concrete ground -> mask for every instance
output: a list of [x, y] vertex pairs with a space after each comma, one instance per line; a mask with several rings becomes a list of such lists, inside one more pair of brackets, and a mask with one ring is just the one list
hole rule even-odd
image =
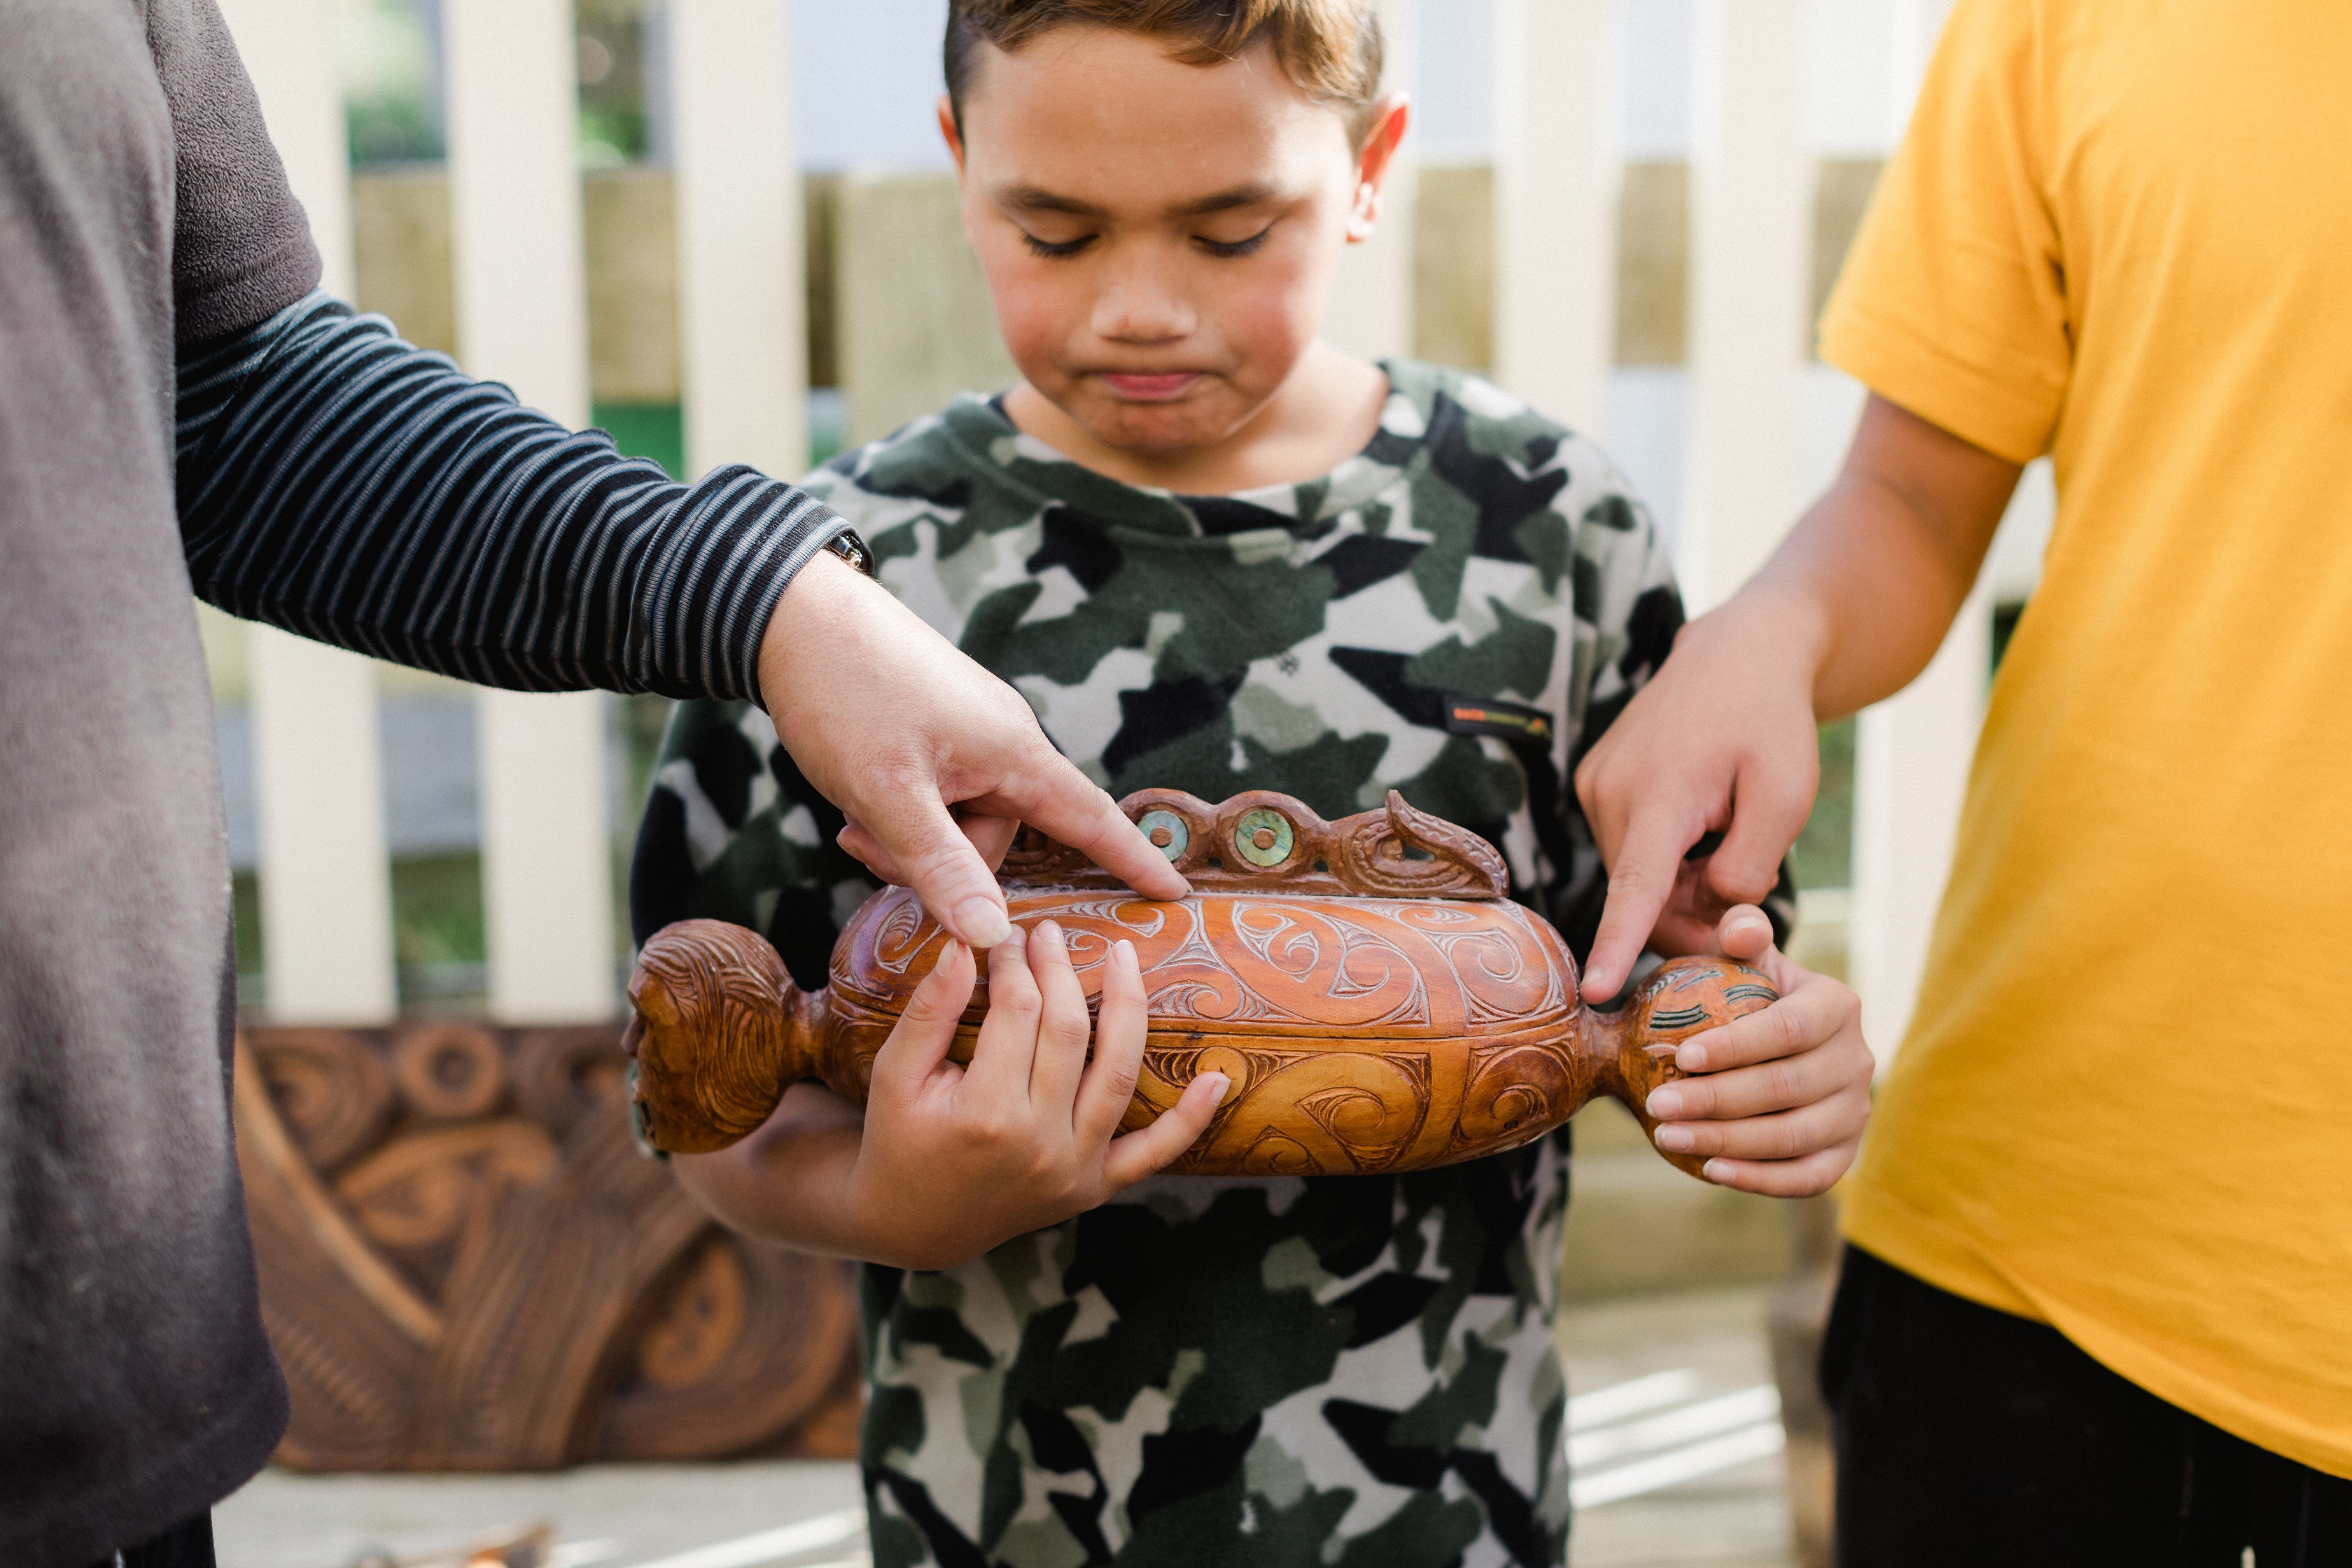
[[[1560, 1338], [1572, 1397], [1685, 1368], [1696, 1375], [1685, 1407], [1725, 1401], [1773, 1382], [1765, 1325], [1768, 1287], [1746, 1287], [1573, 1304], [1561, 1315]], [[1793, 1568], [1782, 1458], [1774, 1454], [1623, 1500], [1578, 1510], [1568, 1556], [1575, 1568]], [[1576, 1472], [1580, 1484], [1591, 1472], [1580, 1465]], [[1666, 1451], [1689, 1453], [1697, 1441]]]
[[[667, 1467], [596, 1467], [549, 1477], [311, 1477], [268, 1470], [216, 1510], [215, 1528], [222, 1568], [351, 1568], [364, 1562], [427, 1560], [509, 1527], [551, 1524], [563, 1568], [850, 1568], [862, 1562], [854, 1521], [825, 1522], [860, 1502], [854, 1468], [846, 1463], [789, 1462]], [[1571, 1426], [1606, 1459], [1578, 1466], [1579, 1487], [1665, 1485], [1579, 1510], [1570, 1550], [1576, 1568], [1791, 1568], [1781, 1458], [1770, 1453], [1677, 1481], [1674, 1475], [1778, 1438], [1769, 1422], [1769, 1361], [1764, 1335], [1765, 1290], [1742, 1287], [1574, 1305], [1562, 1316], [1561, 1339], [1572, 1394], [1605, 1398], [1572, 1408]], [[814, 1521], [797, 1539], [772, 1532]]]

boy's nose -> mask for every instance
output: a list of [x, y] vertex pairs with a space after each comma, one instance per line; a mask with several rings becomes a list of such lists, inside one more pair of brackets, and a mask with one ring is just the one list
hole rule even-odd
[[1181, 295], [1152, 279], [1126, 279], [1111, 282], [1097, 297], [1092, 322], [1095, 331], [1105, 340], [1140, 343], [1163, 343], [1189, 336], [1196, 325], [1195, 311]]

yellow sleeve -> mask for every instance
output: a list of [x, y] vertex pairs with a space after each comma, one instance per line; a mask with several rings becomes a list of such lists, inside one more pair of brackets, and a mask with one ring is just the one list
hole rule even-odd
[[1971, 443], [2021, 464], [2046, 449], [2070, 381], [2073, 353], [2059, 234], [2045, 184], [2044, 79], [2035, 0], [1959, 0], [1938, 44], [1905, 140], [1883, 176], [1822, 321], [1821, 356], [1891, 401]]

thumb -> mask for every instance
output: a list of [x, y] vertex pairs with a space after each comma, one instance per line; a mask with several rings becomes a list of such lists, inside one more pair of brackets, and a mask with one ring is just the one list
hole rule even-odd
[[1817, 771], [1793, 777], [1794, 769], [1774, 777], [1753, 766], [1741, 771], [1736, 784], [1731, 819], [1721, 842], [1708, 859], [1706, 882], [1714, 893], [1731, 904], [1755, 904], [1767, 896], [1778, 883], [1782, 858], [1802, 831], [1811, 814], [1818, 784]]
[[1744, 903], [1727, 911], [1716, 926], [1707, 944], [1710, 953], [1753, 964], [1760, 961], [1773, 949], [1773, 933], [1769, 920], [1759, 908]]
[[1218, 1107], [1231, 1089], [1230, 1079], [1223, 1073], [1211, 1072], [1192, 1079], [1177, 1103], [1145, 1127], [1117, 1138], [1109, 1143], [1105, 1161], [1105, 1178], [1114, 1192], [1122, 1190], [1164, 1168], [1191, 1148], [1206, 1131]]

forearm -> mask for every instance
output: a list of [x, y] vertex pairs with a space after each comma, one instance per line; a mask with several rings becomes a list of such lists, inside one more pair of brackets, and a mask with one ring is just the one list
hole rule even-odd
[[600, 433], [576, 434], [436, 356], [399, 342], [383, 322], [318, 295], [249, 332], [184, 357], [178, 397], [180, 514], [195, 592], [226, 610], [316, 638], [479, 683], [524, 689], [606, 689], [729, 698], [757, 697], [759, 650], [779, 598], [799, 567], [846, 526], [803, 492], [741, 468], [718, 470], [691, 488], [672, 483], [654, 463], [623, 458]]
[[1898, 690], [1927, 667], [1972, 587], [1975, 562], [1959, 564], [1902, 500], [1869, 479], [1848, 476], [1838, 480], [1801, 519], [1781, 548], [1741, 596], [1752, 613], [1771, 617], [1781, 629], [1785, 648], [1811, 664], [1814, 711], [1822, 721], [1850, 714]]
[[876, 1261], [881, 1249], [856, 1224], [848, 1194], [862, 1136], [862, 1118], [856, 1108], [817, 1085], [801, 1084], [790, 1088], [769, 1121], [754, 1135], [719, 1153], [674, 1156], [671, 1165], [682, 1187], [722, 1223], [745, 1236], [802, 1252]]
[[1685, 638], [1723, 642], [1741, 661], [1778, 661], [1811, 689], [1817, 719], [1839, 718], [1897, 691], [1926, 668], [1970, 592], [2020, 471], [2016, 466], [1971, 447], [1875, 397], [1864, 416], [1843, 473], [1801, 520], [1761, 572], [1730, 602], [1685, 632]]

